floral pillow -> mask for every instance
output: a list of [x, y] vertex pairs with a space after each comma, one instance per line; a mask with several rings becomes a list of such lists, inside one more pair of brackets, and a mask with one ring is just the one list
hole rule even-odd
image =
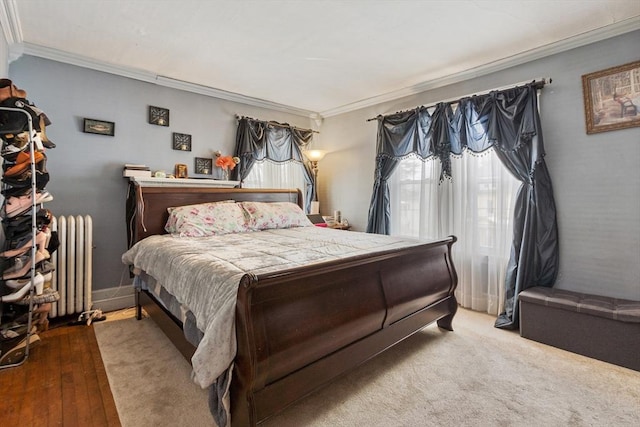
[[249, 218], [248, 223], [249, 229], [253, 230], [276, 229], [306, 226], [313, 226], [311, 222], [299, 206], [290, 202], [242, 202], [240, 203], [246, 212]]
[[168, 208], [169, 217], [165, 226], [165, 230], [169, 233], [183, 237], [201, 237], [215, 235], [244, 232], [249, 231], [246, 214], [240, 205], [232, 201], [222, 201]]

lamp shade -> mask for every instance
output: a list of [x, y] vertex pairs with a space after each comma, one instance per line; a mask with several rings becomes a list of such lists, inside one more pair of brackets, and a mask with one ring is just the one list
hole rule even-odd
[[307, 150], [309, 151], [304, 151], [304, 155], [311, 161], [319, 161], [323, 159], [326, 154], [326, 151], [322, 150]]

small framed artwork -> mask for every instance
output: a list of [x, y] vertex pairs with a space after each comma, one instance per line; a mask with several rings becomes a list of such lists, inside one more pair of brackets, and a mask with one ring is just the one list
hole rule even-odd
[[191, 151], [191, 135], [187, 134], [173, 132], [173, 149], [183, 151]]
[[590, 134], [640, 126], [640, 60], [631, 63], [602, 70], [582, 76], [583, 93], [587, 134]]
[[188, 178], [187, 165], [185, 164], [175, 164], [175, 169], [174, 174], [176, 178]]
[[211, 175], [212, 173], [212, 168], [213, 164], [211, 158], [202, 158], [196, 157], [195, 160], [195, 172], [196, 174], [200, 174]]
[[90, 133], [110, 136], [114, 136], [115, 132], [115, 123], [113, 122], [84, 118], [83, 131], [85, 133]]
[[148, 119], [150, 124], [162, 126], [169, 126], [169, 109], [153, 106], [149, 106], [149, 115]]

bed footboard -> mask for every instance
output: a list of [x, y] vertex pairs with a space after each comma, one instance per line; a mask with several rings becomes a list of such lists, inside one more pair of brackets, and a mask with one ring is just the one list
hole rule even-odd
[[456, 239], [451, 237], [441, 241], [366, 257], [332, 262], [310, 267], [288, 270], [275, 275], [245, 276], [239, 288], [236, 315], [236, 330], [238, 345], [232, 388], [232, 425], [237, 426], [256, 425], [294, 402], [354, 368], [434, 321], [442, 328], [449, 330], [458, 305], [453, 294], [457, 283], [457, 276], [451, 260], [451, 246]]

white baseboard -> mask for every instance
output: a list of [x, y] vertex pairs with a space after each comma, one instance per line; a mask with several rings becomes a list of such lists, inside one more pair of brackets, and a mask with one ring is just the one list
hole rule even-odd
[[135, 291], [133, 285], [125, 285], [123, 286], [92, 291], [92, 295], [93, 309], [99, 309], [105, 312], [115, 311], [135, 306]]

